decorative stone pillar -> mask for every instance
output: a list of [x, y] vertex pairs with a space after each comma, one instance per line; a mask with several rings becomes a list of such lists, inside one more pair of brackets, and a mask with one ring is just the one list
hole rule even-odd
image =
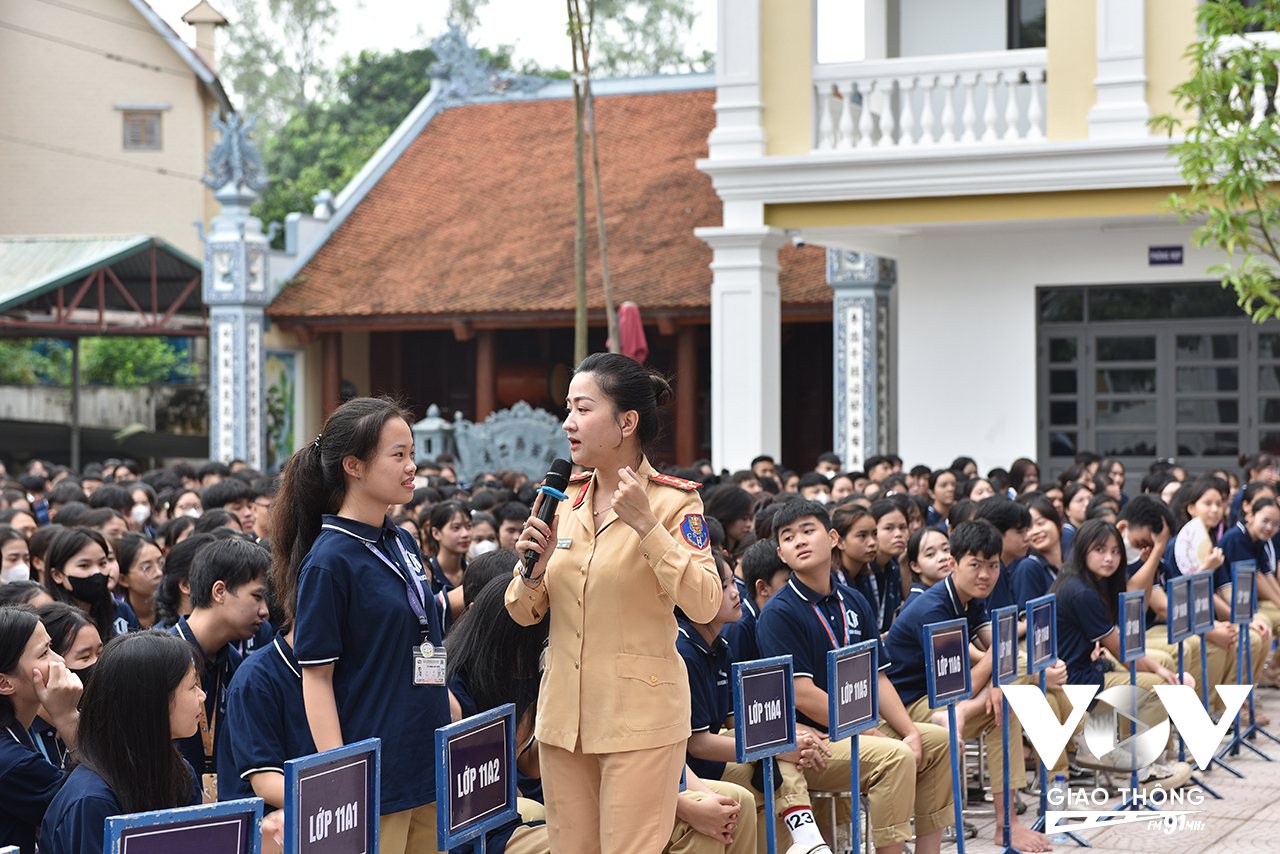
[[833, 289], [833, 443], [846, 471], [860, 469], [869, 456], [887, 452], [891, 446], [889, 415], [891, 323], [888, 294], [896, 280], [896, 264], [893, 260], [865, 254], [829, 248], [827, 252], [827, 282]]
[[1096, 0], [1096, 30], [1097, 76], [1094, 82], [1097, 90], [1097, 101], [1088, 114], [1090, 140], [1144, 137], [1151, 135], [1146, 121], [1152, 116], [1146, 99], [1145, 36], [1145, 0]]
[[210, 459], [224, 462], [242, 458], [251, 467], [262, 471], [266, 462], [263, 338], [265, 321], [264, 310], [271, 300], [269, 264], [269, 238], [262, 233], [262, 221], [249, 213], [265, 182], [259, 158], [247, 136], [253, 120], [244, 126], [234, 114], [224, 122], [214, 118], [214, 126], [222, 132], [222, 139], [211, 153], [206, 183], [215, 188], [214, 196], [221, 205], [223, 214], [213, 219], [209, 233], [202, 235], [205, 243], [202, 298], [209, 309], [210, 356]]

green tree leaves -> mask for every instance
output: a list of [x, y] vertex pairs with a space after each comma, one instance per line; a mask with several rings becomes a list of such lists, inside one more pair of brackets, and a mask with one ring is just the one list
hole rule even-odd
[[[197, 372], [195, 366], [166, 339], [151, 337], [101, 337], [81, 339], [81, 375], [83, 384], [107, 385], [126, 390], [148, 385], [164, 383], [175, 377], [193, 377]], [[68, 342], [55, 339], [0, 339], [0, 383], [18, 385], [50, 384], [64, 386], [71, 382], [71, 351]]]

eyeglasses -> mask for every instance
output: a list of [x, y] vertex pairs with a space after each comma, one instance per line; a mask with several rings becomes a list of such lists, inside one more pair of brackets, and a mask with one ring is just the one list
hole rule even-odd
[[272, 502], [266, 502], [266, 503], [259, 501], [253, 501], [254, 506], [261, 508], [268, 511], [272, 508]]
[[144, 574], [149, 576], [156, 575], [162, 575], [164, 567], [164, 559], [156, 561], [149, 561], [138, 565], [137, 570]]

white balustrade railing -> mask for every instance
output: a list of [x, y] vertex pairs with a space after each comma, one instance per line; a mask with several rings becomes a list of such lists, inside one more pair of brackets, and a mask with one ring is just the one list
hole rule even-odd
[[935, 145], [984, 144], [1045, 140], [1046, 48], [900, 58], [813, 66], [812, 74], [814, 105], [813, 149], [818, 151], [902, 148]]

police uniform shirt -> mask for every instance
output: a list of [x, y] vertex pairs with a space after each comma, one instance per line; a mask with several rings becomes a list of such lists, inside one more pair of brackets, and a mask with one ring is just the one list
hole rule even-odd
[[[382, 528], [331, 515], [322, 516], [322, 530], [299, 570], [295, 654], [301, 667], [334, 664], [333, 689], [344, 741], [350, 743], [373, 736], [382, 738], [382, 815], [398, 812], [435, 801], [434, 730], [451, 722], [445, 686], [414, 685], [414, 651], [425, 639], [438, 648], [443, 643], [440, 617], [412, 536], [384, 517]], [[413, 572], [423, 589], [428, 626], [422, 627], [408, 599], [410, 584], [370, 550], [371, 546], [394, 563], [401, 573]], [[418, 565], [405, 568], [397, 541]]]
[[248, 778], [254, 773], [273, 772], [283, 774], [286, 761], [317, 753], [305, 713], [300, 666], [282, 630], [265, 649], [245, 660], [235, 675], [228, 691], [225, 722], [226, 738], [219, 741], [218, 774], [219, 801], [257, 797]]
[[[688, 675], [691, 701], [691, 732], [710, 732], [717, 735], [732, 711], [732, 692], [729, 676], [731, 658], [729, 645], [721, 635], [717, 637], [714, 644], [709, 644], [693, 624], [683, 620], [678, 620], [677, 648], [685, 664]], [[721, 780], [726, 763], [700, 759], [687, 752], [685, 761], [698, 777], [707, 780]]]
[[[79, 766], [67, 776], [66, 783], [51, 803], [41, 826], [40, 837], [40, 854], [103, 854], [104, 830], [107, 818], [120, 815], [123, 811], [114, 792], [98, 774], [84, 766]], [[192, 798], [188, 805], [193, 806], [201, 803], [201, 793], [193, 775]]]
[[0, 847], [14, 845], [20, 849], [21, 854], [34, 854], [37, 829], [65, 778], [64, 773], [49, 762], [37, 750], [30, 734], [15, 721], [0, 730]]
[[925, 644], [925, 626], [932, 623], [963, 618], [968, 622], [970, 640], [977, 636], [978, 631], [990, 625], [990, 619], [983, 599], [971, 599], [967, 606], [962, 605], [952, 577], [948, 576], [913, 600], [898, 616], [888, 634], [885, 645], [892, 663], [887, 672], [904, 705], [909, 705], [927, 694], [927, 686]]
[[747, 594], [745, 582], [735, 577], [735, 582], [738, 586], [741, 605], [740, 617], [737, 621], [725, 623], [720, 634], [728, 643], [732, 661], [737, 662], [753, 661], [760, 658], [756, 634], [759, 611], [753, 599]]
[[[761, 654], [764, 658], [791, 654], [793, 658], [793, 676], [809, 677], [820, 690], [827, 691], [827, 651], [872, 639], [879, 640], [876, 617], [867, 601], [856, 591], [842, 585], [833, 585], [830, 593], [823, 597], [798, 580], [794, 573], [785, 586], [769, 600], [761, 611], [757, 628], [757, 636]], [[828, 728], [797, 711], [797, 722], [823, 732]], [[891, 661], [881, 641], [878, 646], [880, 671], [886, 669]], [[847, 624], [848, 638], [842, 635]]]
[[879, 633], [887, 632], [892, 624], [898, 608], [902, 601], [900, 569], [896, 559], [891, 558], [888, 564], [882, 568], [874, 562], [855, 578], [853, 587], [874, 609]]
[[1117, 628], [1109, 619], [1100, 595], [1080, 577], [1072, 577], [1065, 580], [1060, 589], [1056, 591], [1057, 635], [1058, 657], [1066, 663], [1068, 672], [1067, 684], [1105, 686], [1103, 668], [1091, 658], [1095, 645]]
[[1008, 572], [1011, 594], [1021, 614], [1025, 612], [1027, 601], [1046, 595], [1057, 576], [1058, 568], [1052, 566], [1046, 558], [1033, 551], [1026, 557], [1011, 562]]
[[174, 741], [183, 756], [200, 774], [216, 772], [220, 744], [224, 737], [223, 732], [227, 706], [227, 691], [242, 660], [240, 653], [230, 644], [226, 645], [212, 658], [203, 650], [189, 626], [185, 615], [170, 631], [187, 641], [201, 654], [205, 664], [202, 677], [202, 687], [206, 694], [205, 703], [205, 716], [213, 730], [213, 754], [206, 757], [202, 732], [198, 730], [194, 735]]

